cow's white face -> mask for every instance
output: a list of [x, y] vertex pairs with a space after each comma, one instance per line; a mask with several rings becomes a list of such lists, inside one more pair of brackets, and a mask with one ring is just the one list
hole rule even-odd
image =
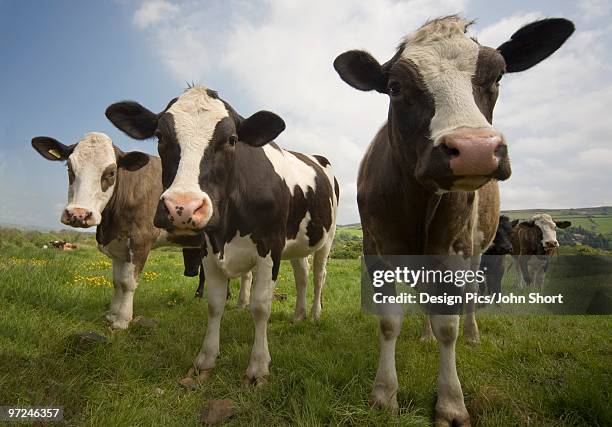
[[426, 86], [433, 97], [435, 106], [435, 113], [430, 122], [430, 139], [436, 146], [440, 144], [444, 135], [448, 135], [462, 128], [469, 128], [495, 131], [476, 104], [474, 96], [472, 79], [477, 69], [480, 46], [466, 34], [466, 28], [469, 22], [461, 19], [447, 19], [430, 23], [404, 39], [405, 47], [401, 54], [402, 58], [411, 62], [415, 65]]
[[555, 248], [559, 246], [559, 244], [557, 240], [556, 225], [554, 221], [550, 215], [546, 214], [535, 214], [532, 218], [536, 226], [541, 230], [543, 238], [541, 242], [544, 248], [547, 249]]
[[[202, 161], [205, 152], [211, 144], [217, 123], [230, 115], [223, 102], [219, 99], [210, 95], [207, 89], [201, 86], [196, 86], [183, 93], [167, 111], [161, 122], [161, 126], [173, 127], [169, 133], [179, 149], [178, 167], [170, 185], [160, 197], [165, 202], [171, 215], [175, 215], [179, 206], [185, 210], [185, 214], [190, 213], [193, 224], [200, 227], [206, 224], [213, 214], [213, 204], [209, 195], [201, 189], [199, 180]], [[160, 145], [173, 142], [160, 140]], [[189, 203], [194, 204], [190, 212]], [[177, 216], [177, 222], [182, 219]]]
[[90, 227], [100, 224], [102, 213], [114, 192], [117, 169], [116, 155], [111, 140], [107, 135], [102, 133], [93, 132], [85, 135], [76, 145], [72, 153], [68, 158], [67, 165], [69, 178], [68, 197], [68, 202], [60, 220], [65, 224], [80, 227]]
[[106, 115], [118, 128], [137, 139], [158, 138], [158, 150], [162, 164], [162, 182], [164, 191], [160, 199], [154, 220], [155, 226], [174, 234], [197, 234], [207, 226], [214, 226], [221, 217], [220, 208], [227, 199], [234, 170], [237, 142], [253, 147], [260, 147], [271, 141], [285, 129], [285, 123], [280, 117], [270, 111], [260, 111], [247, 118], [242, 118], [213, 91], [202, 86], [195, 86], [189, 88], [177, 98], [173, 99], [161, 113], [157, 114], [132, 101], [124, 101], [113, 104], [107, 108]]

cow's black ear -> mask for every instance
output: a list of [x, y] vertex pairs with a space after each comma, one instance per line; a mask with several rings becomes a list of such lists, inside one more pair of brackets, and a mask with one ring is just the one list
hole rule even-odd
[[352, 50], [339, 55], [334, 61], [333, 66], [343, 81], [358, 90], [367, 91], [375, 90], [382, 93], [386, 93], [387, 78], [382, 66], [372, 55], [367, 52], [360, 50]]
[[149, 163], [150, 156], [144, 153], [136, 151], [132, 151], [124, 154], [119, 157], [117, 161], [117, 167], [125, 169], [129, 171], [135, 171], [145, 166]]
[[520, 220], [516, 219], [511, 222], [511, 226], [514, 227], [520, 222], [518, 221]]
[[237, 135], [239, 140], [249, 145], [256, 147], [262, 146], [272, 141], [285, 130], [286, 126], [284, 120], [274, 113], [267, 111], [259, 111], [248, 118], [241, 121], [237, 130]]
[[555, 221], [556, 227], [562, 229], [567, 228], [571, 226], [571, 222], [569, 221]]
[[531, 23], [526, 25], [513, 34], [510, 39], [497, 48], [504, 58], [506, 63], [506, 71], [510, 73], [522, 71], [532, 67], [546, 58], [556, 51], [569, 37], [573, 33], [575, 28], [573, 23], [567, 19], [559, 18], [548, 18]]
[[53, 138], [40, 136], [38, 137], [34, 137], [31, 141], [32, 147], [42, 156], [48, 160], [55, 161], [64, 161], [68, 159], [76, 144], [69, 146], [65, 145]]
[[143, 140], [153, 137], [158, 125], [159, 115], [152, 112], [138, 103], [131, 101], [122, 101], [111, 105], [106, 109], [105, 114], [108, 119], [119, 129], [134, 139]]

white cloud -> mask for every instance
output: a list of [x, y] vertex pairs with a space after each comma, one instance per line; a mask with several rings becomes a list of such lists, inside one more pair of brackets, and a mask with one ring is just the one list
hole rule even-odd
[[611, 7], [609, 0], [581, 0], [577, 2], [577, 4], [579, 9], [585, 17], [590, 19], [595, 18], [601, 18], [606, 16], [609, 14]]
[[481, 29], [476, 28], [474, 32], [480, 43], [487, 46], [497, 47], [511, 38], [509, 37], [520, 28], [526, 24], [543, 18], [545, 16], [540, 12], [529, 12], [529, 13], [513, 15], [502, 19], [494, 24]]
[[143, 29], [160, 23], [161, 21], [169, 19], [175, 15], [179, 10], [178, 6], [164, 0], [147, 0], [137, 9], [134, 15], [134, 22], [138, 28]]

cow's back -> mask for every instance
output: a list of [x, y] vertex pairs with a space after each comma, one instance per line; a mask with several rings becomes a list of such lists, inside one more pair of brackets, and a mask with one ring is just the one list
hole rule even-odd
[[262, 148], [253, 148], [240, 143], [236, 147], [236, 177], [238, 185], [232, 196], [231, 208], [228, 214], [228, 223], [226, 241], [231, 240], [238, 232], [241, 236], [250, 235], [260, 249], [260, 253], [265, 253], [267, 244], [262, 242], [272, 239], [278, 239], [284, 246], [283, 257], [290, 258], [305, 256], [312, 252], [314, 247], [322, 246], [335, 223], [336, 210], [338, 201], [338, 187], [327, 159], [284, 150], [271, 142]]

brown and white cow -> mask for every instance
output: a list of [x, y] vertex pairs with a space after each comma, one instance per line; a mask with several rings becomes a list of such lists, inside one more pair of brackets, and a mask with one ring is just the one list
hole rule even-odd
[[255, 269], [250, 301], [250, 310], [255, 323], [255, 338], [245, 379], [255, 384], [268, 375], [270, 358], [267, 339], [267, 328], [274, 286], [282, 259], [291, 259], [297, 288], [296, 321], [306, 316], [307, 255], [313, 254], [313, 263], [315, 291], [311, 315], [316, 320], [321, 314], [321, 296], [326, 274], [326, 263], [334, 236], [339, 189], [328, 162], [324, 157], [307, 155], [282, 149], [271, 141], [285, 129], [285, 122], [272, 112], [260, 111], [247, 118], [242, 117], [213, 91], [200, 86], [190, 87], [162, 112], [156, 115], [135, 102], [122, 102], [109, 106], [106, 115], [117, 127], [136, 139], [144, 139], [157, 136], [159, 153], [162, 160], [164, 191], [158, 205], [155, 224], [174, 234], [204, 233], [205, 254], [203, 263], [208, 283], [208, 325], [203, 345], [194, 363], [200, 379], [206, 378], [214, 366], [219, 350], [220, 321], [224, 310], [227, 279]]
[[[457, 16], [450, 16], [428, 22], [403, 40], [393, 58], [382, 65], [366, 51], [347, 51], [335, 59], [334, 66], [342, 79], [354, 88], [365, 91], [375, 90], [390, 97], [388, 119], [369, 147], [359, 169], [358, 184], [358, 203], [364, 234], [364, 254], [372, 256], [433, 254], [438, 255], [460, 254], [471, 258], [471, 267], [478, 267], [479, 255], [493, 240], [499, 216], [499, 197], [497, 181], [507, 179], [511, 174], [505, 138], [491, 123], [500, 80], [504, 74], [526, 70], [552, 54], [573, 32], [573, 23], [563, 19], [548, 19], [532, 23], [520, 29], [506, 42], [496, 49], [483, 46], [466, 34], [469, 22]], [[439, 347], [438, 395], [435, 411], [435, 425], [470, 425], [456, 368], [455, 349], [459, 323], [459, 315], [431, 315], [431, 325]], [[398, 384], [395, 363], [395, 347], [404, 316], [396, 314], [381, 314], [380, 319], [380, 359], [371, 399], [374, 406], [396, 409]], [[478, 340], [478, 331], [473, 314], [466, 319], [466, 336], [472, 340]]]
[[520, 287], [525, 284], [529, 286], [533, 284], [540, 288], [542, 287], [549, 258], [559, 246], [556, 231], [557, 228], [563, 229], [571, 226], [571, 221], [554, 221], [550, 215], [546, 214], [536, 214], [528, 221], [519, 222], [514, 228], [512, 237], [513, 255], [513, 263], [516, 268]]
[[[77, 144], [67, 146], [50, 137], [36, 137], [32, 139], [32, 147], [47, 160], [67, 162], [69, 182], [68, 193], [68, 203], [62, 213], [61, 222], [72, 227], [85, 228], [96, 226], [96, 238], [100, 250], [112, 259], [114, 291], [110, 309], [106, 316], [114, 329], [126, 329], [131, 321], [133, 312], [133, 296], [138, 284], [138, 279], [150, 251], [160, 237], [164, 237], [166, 233], [154, 226], [153, 219], [162, 190], [161, 175], [161, 163], [159, 158], [138, 152], [125, 153], [115, 146], [106, 134], [94, 132], [86, 134]], [[199, 253], [199, 248], [183, 248], [186, 263], [192, 252]], [[241, 295], [249, 285], [247, 276], [242, 280]], [[198, 269], [202, 260], [195, 258], [196, 264], [187, 267]], [[204, 285], [204, 276], [200, 275], [199, 289]], [[185, 242], [182, 246], [193, 246]], [[239, 299], [239, 306], [245, 303]]]

